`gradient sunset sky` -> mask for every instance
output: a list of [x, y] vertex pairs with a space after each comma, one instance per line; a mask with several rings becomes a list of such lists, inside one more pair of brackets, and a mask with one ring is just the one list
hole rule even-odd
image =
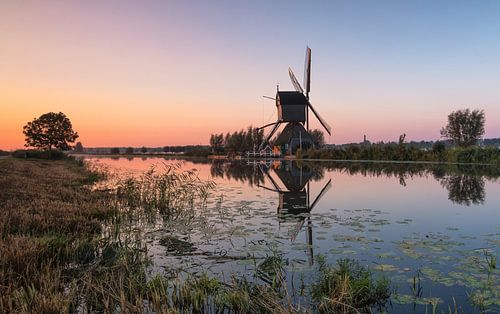
[[71, 120], [84, 146], [158, 146], [208, 143], [210, 133], [233, 131], [249, 125], [258, 126], [276, 120], [276, 110], [273, 101], [263, 99], [262, 95], [274, 96], [278, 82], [281, 90], [292, 90], [287, 71], [288, 65], [302, 78], [305, 48], [308, 44], [312, 50], [312, 75], [311, 102], [333, 128], [333, 135], [326, 138], [329, 143], [360, 142], [365, 133], [371, 141], [396, 140], [404, 132], [409, 140], [436, 140], [449, 112], [466, 107], [484, 109], [486, 114], [486, 137], [500, 137], [500, 1], [277, 1], [121, 1], [0, 1], [0, 149], [22, 148], [24, 141], [22, 125], [48, 111], [64, 112]]

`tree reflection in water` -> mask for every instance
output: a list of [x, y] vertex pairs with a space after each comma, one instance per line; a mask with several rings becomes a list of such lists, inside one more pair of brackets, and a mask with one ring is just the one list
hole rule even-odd
[[255, 186], [260, 184], [264, 182], [264, 176], [255, 165], [249, 165], [239, 162], [231, 162], [220, 160], [215, 160], [211, 163], [210, 172], [213, 178], [214, 177], [224, 178], [229, 180], [233, 180], [237, 181], [246, 182], [251, 186]]
[[[403, 187], [411, 183], [411, 179], [415, 177], [431, 177], [438, 181], [448, 192], [448, 199], [457, 204], [469, 206], [483, 204], [486, 198], [485, 185], [487, 180], [496, 181], [500, 176], [500, 167], [480, 165], [435, 164], [429, 163], [380, 163], [372, 162], [368, 163], [360, 162], [284, 162], [274, 161], [275, 167], [278, 172], [286, 166], [288, 171], [295, 169], [301, 169], [302, 174], [308, 173], [308, 180], [319, 181], [324, 178], [325, 170], [364, 176], [395, 178]], [[213, 161], [211, 165], [211, 176], [246, 182], [251, 186], [257, 186], [264, 183], [264, 175], [259, 169], [259, 161], [250, 166], [243, 162]]]
[[440, 181], [441, 185], [448, 190], [448, 199], [453, 202], [462, 205], [471, 206], [469, 205], [475, 204], [473, 205], [483, 204], [485, 200], [485, 181], [482, 177], [478, 176], [472, 176], [463, 174], [461, 175], [451, 175], [446, 177]]

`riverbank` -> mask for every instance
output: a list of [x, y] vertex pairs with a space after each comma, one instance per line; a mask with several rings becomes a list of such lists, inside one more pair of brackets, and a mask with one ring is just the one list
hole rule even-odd
[[[105, 193], [90, 190], [87, 186], [99, 179], [99, 174], [91, 171], [73, 160], [46, 161], [42, 160], [24, 160], [8, 158], [0, 160], [0, 257], [0, 312], [29, 312], [34, 310], [41, 312], [71, 309], [72, 296], [66, 292], [71, 291], [71, 283], [84, 275], [84, 267], [80, 267], [82, 261], [91, 259], [97, 247], [96, 236], [102, 232], [102, 222], [111, 219], [117, 212], [110, 206], [111, 198]], [[67, 269], [70, 264], [74, 264], [74, 269]]]

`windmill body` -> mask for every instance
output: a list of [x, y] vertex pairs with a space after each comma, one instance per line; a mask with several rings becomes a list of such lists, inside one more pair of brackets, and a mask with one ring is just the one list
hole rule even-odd
[[273, 142], [274, 148], [279, 150], [283, 154], [295, 154], [298, 149], [307, 149], [314, 146], [313, 140], [309, 132], [309, 108], [330, 136], [331, 134], [331, 128], [318, 114], [309, 101], [310, 83], [311, 50], [307, 46], [304, 80], [305, 91], [301, 86], [290, 67], [289, 74], [293, 85], [296, 91], [277, 91], [275, 100], [277, 109], [277, 121], [260, 128], [273, 127], [262, 143], [260, 149], [270, 144], [271, 139], [283, 123], [286, 126]]

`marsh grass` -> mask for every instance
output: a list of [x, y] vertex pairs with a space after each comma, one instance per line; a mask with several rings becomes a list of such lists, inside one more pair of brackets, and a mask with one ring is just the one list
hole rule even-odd
[[375, 306], [382, 310], [390, 296], [389, 280], [383, 277], [374, 279], [370, 270], [365, 267], [360, 265], [357, 261], [348, 259], [339, 259], [336, 266], [328, 266], [323, 259], [319, 259], [319, 277], [317, 282], [312, 284], [312, 297], [316, 304], [318, 311], [329, 313], [350, 313], [371, 312], [371, 308]]
[[44, 161], [5, 159], [0, 161], [0, 243], [0, 312], [28, 312], [34, 309], [43, 310], [66, 308], [70, 303], [70, 297], [66, 290], [72, 279], [69, 274], [71, 265], [80, 264], [82, 259], [90, 259], [95, 246], [94, 236], [102, 231], [102, 222], [110, 219], [118, 213], [111, 205], [109, 195], [99, 192], [91, 192], [87, 185], [100, 176], [73, 160]]
[[159, 167], [152, 167], [139, 177], [129, 177], [119, 180], [117, 187], [117, 196], [129, 210], [133, 210], [142, 209], [148, 212], [157, 212], [163, 215], [174, 215], [185, 212], [189, 209], [193, 209], [198, 206], [204, 207], [210, 193], [215, 187], [214, 181], [204, 181], [199, 178], [196, 170], [181, 170], [182, 164], [164, 164]]

